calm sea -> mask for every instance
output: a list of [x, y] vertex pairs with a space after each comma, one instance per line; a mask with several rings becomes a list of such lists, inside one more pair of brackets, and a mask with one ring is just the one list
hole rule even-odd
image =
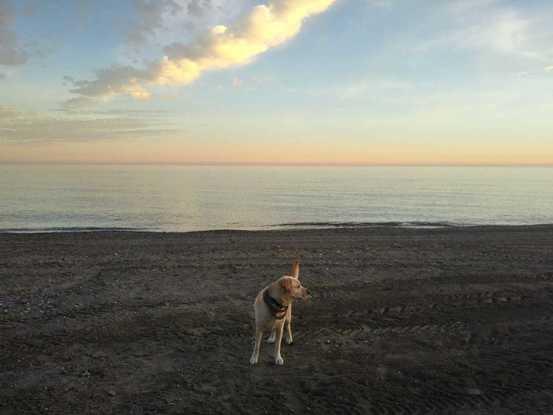
[[22, 165], [0, 164], [0, 230], [24, 231], [108, 229], [114, 228], [162, 231], [183, 231], [217, 229], [257, 229], [286, 224], [371, 223], [393, 222], [418, 225], [444, 223], [463, 225], [484, 224], [530, 224], [553, 223], [553, 168], [452, 167], [280, 167], [65, 165]]

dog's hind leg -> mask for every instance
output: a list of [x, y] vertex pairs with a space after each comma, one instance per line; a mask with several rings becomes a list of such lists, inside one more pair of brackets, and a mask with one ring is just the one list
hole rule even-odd
[[260, 347], [262, 339], [263, 334], [263, 330], [257, 327], [256, 326], [255, 337], [255, 342], [253, 351], [250, 360], [250, 364], [253, 365], [257, 364], [259, 359]]

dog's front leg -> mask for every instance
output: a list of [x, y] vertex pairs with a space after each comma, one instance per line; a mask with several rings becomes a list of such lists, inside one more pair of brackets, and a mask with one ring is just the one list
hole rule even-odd
[[288, 308], [285, 320], [286, 332], [286, 341], [289, 346], [293, 343], [293, 339], [291, 326], [292, 316], [292, 304], [290, 304]]
[[284, 363], [283, 359], [281, 355], [281, 344], [283, 335], [284, 323], [284, 319], [282, 319], [282, 320], [276, 323], [276, 337], [274, 353], [275, 359], [275, 364], [278, 365], [283, 365]]
[[[286, 334], [285, 338], [288, 345], [291, 345], [293, 342], [293, 338], [291, 326], [292, 314], [292, 305], [291, 303], [288, 307], [286, 314], [284, 326], [285, 326]], [[270, 335], [265, 342], [270, 343], [270, 344], [275, 343], [276, 337], [276, 330], [274, 327]]]
[[274, 327], [271, 331], [270, 335], [267, 339], [266, 342], [271, 344], [275, 343], [276, 337], [276, 330]]
[[250, 364], [254, 365], [258, 363], [261, 341], [262, 341], [263, 331], [261, 328], [256, 327], [255, 338], [254, 348], [250, 360]]

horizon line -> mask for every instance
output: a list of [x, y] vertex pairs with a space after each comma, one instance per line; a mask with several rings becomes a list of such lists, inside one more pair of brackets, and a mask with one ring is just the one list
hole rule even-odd
[[264, 166], [271, 167], [553, 167], [553, 163], [441, 163], [437, 162], [419, 163], [342, 163], [320, 162], [216, 162], [212, 161], [198, 162], [145, 162], [141, 161], [133, 162], [101, 161], [0, 161], [0, 165], [4, 164], [17, 165], [104, 165], [153, 166], [177, 166], [234, 167], [260, 167]]

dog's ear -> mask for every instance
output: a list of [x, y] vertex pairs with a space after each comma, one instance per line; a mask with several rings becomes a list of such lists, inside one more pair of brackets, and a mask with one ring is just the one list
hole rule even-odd
[[300, 262], [299, 259], [296, 259], [293, 263], [292, 268], [292, 272], [291, 274], [294, 278], [299, 279], [300, 266]]
[[280, 281], [280, 285], [281, 287], [284, 291], [289, 293], [292, 292], [293, 288], [293, 281], [292, 279], [288, 277], [289, 278], [284, 278]]

